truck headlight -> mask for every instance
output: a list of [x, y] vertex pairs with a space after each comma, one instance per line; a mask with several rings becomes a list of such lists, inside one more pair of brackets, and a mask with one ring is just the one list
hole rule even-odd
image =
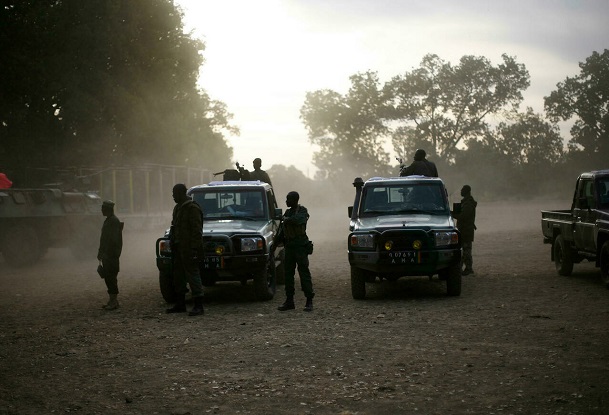
[[350, 239], [350, 243], [352, 247], [365, 248], [374, 248], [374, 236], [371, 234], [353, 234]]
[[458, 233], [453, 231], [436, 231], [434, 233], [436, 246], [443, 246], [456, 245], [459, 241], [458, 237]]
[[254, 237], [250, 238], [242, 238], [241, 241], [241, 252], [249, 252], [253, 251], [262, 250], [264, 245], [263, 242], [262, 238]]

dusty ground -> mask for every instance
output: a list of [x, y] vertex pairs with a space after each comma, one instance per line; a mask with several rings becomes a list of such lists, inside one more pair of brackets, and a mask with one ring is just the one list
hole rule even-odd
[[158, 232], [131, 231], [127, 222], [122, 268], [119, 278], [121, 308], [114, 312], [102, 311], [106, 289], [95, 272], [96, 260], [74, 264], [68, 252], [52, 249], [43, 261], [26, 269], [13, 270], [0, 260], [0, 414], [82, 413], [87, 414], [601, 414], [609, 413], [609, 292], [601, 284], [598, 270], [588, 263], [577, 265], [573, 277], [558, 277], [549, 258], [549, 246], [541, 244], [540, 208], [564, 208], [563, 204], [480, 204], [474, 255], [476, 275], [464, 277], [462, 296], [447, 298], [443, 283], [422, 278], [369, 288], [369, 299], [357, 302], [351, 298], [346, 248], [347, 221], [345, 208], [334, 217], [320, 218], [313, 207], [310, 234], [317, 244], [311, 262], [317, 296], [313, 314], [300, 311], [305, 299], [300, 296], [297, 310], [281, 313], [275, 309], [284, 300], [281, 292], [270, 302], [254, 302], [250, 287], [223, 285], [206, 290], [206, 316], [167, 315], [158, 288], [153, 246]]

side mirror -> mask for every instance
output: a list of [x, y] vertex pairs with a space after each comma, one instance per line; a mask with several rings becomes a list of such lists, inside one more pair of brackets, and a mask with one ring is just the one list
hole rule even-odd
[[274, 219], [278, 220], [281, 219], [283, 213], [281, 208], [275, 208], [274, 211]]
[[350, 219], [352, 216], [353, 210], [353, 206], [349, 206], [348, 209], [348, 215]]
[[461, 203], [453, 203], [453, 208], [451, 214], [457, 214], [461, 213], [462, 209]]

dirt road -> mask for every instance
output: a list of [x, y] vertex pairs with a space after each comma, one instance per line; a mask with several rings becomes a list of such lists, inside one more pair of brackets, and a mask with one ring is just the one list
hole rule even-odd
[[311, 259], [316, 295], [314, 313], [303, 313], [304, 297], [299, 293], [297, 310], [281, 313], [275, 309], [284, 300], [281, 291], [269, 302], [255, 302], [251, 286], [221, 285], [206, 290], [205, 316], [167, 315], [159, 292], [154, 257], [154, 241], [160, 232], [131, 231], [127, 222], [119, 285], [121, 309], [108, 313], [99, 308], [106, 301], [105, 288], [95, 271], [97, 261], [73, 262], [68, 252], [52, 249], [43, 261], [25, 269], [11, 269], [0, 259], [0, 414], [80, 413], [85, 414], [574, 414], [609, 414], [609, 292], [601, 284], [598, 270], [588, 263], [576, 265], [573, 277], [558, 277], [549, 259], [549, 246], [542, 243], [539, 208], [562, 208], [554, 204], [479, 204], [478, 231], [474, 245], [475, 275], [464, 277], [461, 297], [446, 297], [444, 282], [425, 278], [404, 279], [392, 284], [368, 286], [369, 298], [362, 302], [351, 299], [346, 247], [347, 225], [346, 211], [324, 218], [312, 206], [310, 234], [316, 245]]

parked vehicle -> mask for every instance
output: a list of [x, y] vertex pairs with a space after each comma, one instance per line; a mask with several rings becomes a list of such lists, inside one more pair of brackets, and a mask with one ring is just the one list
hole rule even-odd
[[69, 247], [76, 258], [95, 258], [99, 244], [99, 236], [103, 218], [101, 211], [102, 200], [95, 192], [65, 192], [59, 189], [0, 189], [0, 249], [6, 262], [12, 266], [23, 266], [34, 263], [44, 256], [49, 248]]
[[571, 275], [575, 264], [585, 260], [592, 262], [599, 268], [603, 282], [609, 290], [609, 170], [602, 170], [583, 173], [577, 179], [570, 210], [557, 210], [541, 211], [541, 221], [544, 243], [551, 244], [551, 259], [555, 264], [558, 274], [566, 276]]
[[454, 220], [451, 216], [447, 191], [442, 179], [418, 176], [373, 178], [365, 182], [360, 178], [355, 179], [354, 184], [356, 191], [354, 205], [347, 208], [350, 219], [348, 242], [348, 257], [351, 268], [351, 286], [353, 299], [364, 299], [366, 294], [366, 283], [384, 280], [395, 280], [401, 277], [416, 276], [427, 276], [431, 279], [436, 274], [447, 283], [447, 295], [458, 296], [461, 292], [461, 244]]
[[[268, 184], [258, 181], [237, 181], [215, 181], [188, 189], [188, 195], [203, 208], [203, 227], [202, 234], [204, 254], [200, 262], [200, 269], [203, 285], [208, 286], [214, 285], [218, 282], [237, 281], [245, 285], [252, 279], [256, 297], [260, 300], [269, 300], [273, 298], [277, 283], [283, 280], [282, 249], [276, 249], [276, 258], [271, 255], [273, 237], [277, 231], [283, 211], [277, 207], [272, 187]], [[159, 270], [160, 287], [163, 298], [168, 302], [173, 302], [175, 298], [172, 279], [170, 234], [168, 229], [164, 237], [158, 239], [156, 243], [157, 266]]]

